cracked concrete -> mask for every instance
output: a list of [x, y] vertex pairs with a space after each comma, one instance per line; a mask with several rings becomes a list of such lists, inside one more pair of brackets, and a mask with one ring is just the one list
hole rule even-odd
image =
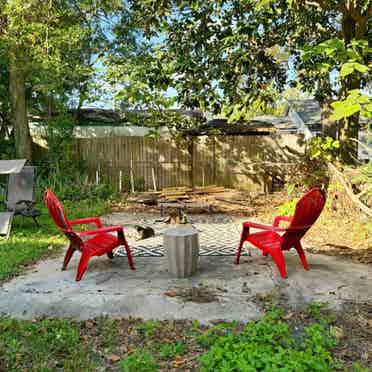
[[[294, 251], [286, 253], [288, 280], [281, 279], [271, 259], [262, 256], [256, 249], [251, 257], [245, 257], [239, 266], [233, 265], [233, 257], [200, 257], [200, 269], [196, 275], [187, 279], [172, 278], [166, 270], [166, 261], [164, 257], [151, 258], [135, 257], [136, 272], [130, 271], [126, 258], [117, 256], [114, 260], [108, 260], [105, 256], [92, 259], [86, 273], [81, 282], [74, 282], [78, 262], [79, 254], [74, 255], [67, 271], [60, 271], [62, 257], [47, 260], [38, 264], [27, 273], [4, 284], [0, 289], [0, 313], [19, 318], [32, 318], [40, 316], [86, 319], [102, 315], [126, 317], [140, 317], [146, 319], [197, 319], [202, 323], [220, 320], [229, 321], [233, 320], [246, 321], [260, 317], [263, 312], [257, 301], [257, 297], [279, 294], [289, 306], [298, 307], [315, 300], [329, 303], [332, 307], [339, 307], [344, 301], [372, 302], [372, 268], [366, 265], [355, 264], [340, 258], [320, 255], [308, 255], [311, 271], [304, 271]], [[178, 290], [194, 288], [201, 287], [212, 293], [216, 301], [204, 303], [186, 301], [174, 295]]]

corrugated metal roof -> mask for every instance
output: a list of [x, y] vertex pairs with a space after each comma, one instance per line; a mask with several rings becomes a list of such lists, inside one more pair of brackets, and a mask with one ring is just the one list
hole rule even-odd
[[289, 103], [290, 108], [297, 112], [304, 124], [309, 126], [316, 125], [321, 123], [321, 108], [318, 102], [314, 99], [303, 99], [301, 100], [288, 100], [288, 105]]

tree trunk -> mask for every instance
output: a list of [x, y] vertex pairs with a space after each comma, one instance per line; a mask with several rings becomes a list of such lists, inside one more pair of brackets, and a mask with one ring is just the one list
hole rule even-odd
[[23, 68], [20, 64], [16, 57], [11, 59], [9, 70], [9, 86], [11, 106], [12, 121], [14, 130], [16, 157], [25, 159], [32, 160], [32, 141], [30, 133], [27, 112], [26, 92], [25, 81], [25, 73]]
[[341, 157], [343, 161], [347, 164], [354, 164], [357, 157], [358, 146], [357, 142], [350, 140], [351, 139], [358, 139], [359, 127], [359, 114], [356, 120], [354, 117], [347, 118], [341, 121], [341, 124], [339, 130], [339, 138], [341, 153]]
[[187, 148], [190, 158], [189, 169], [189, 180], [191, 188], [194, 189], [195, 187], [194, 167], [194, 139], [193, 137], [189, 137], [188, 139], [188, 143]]
[[[339, 137], [341, 148], [341, 156], [343, 161], [349, 164], [354, 163], [357, 158], [358, 144], [354, 141], [350, 141], [350, 138], [358, 140], [359, 128], [360, 130], [359, 117], [359, 113], [358, 113], [350, 117], [340, 121], [339, 132]], [[353, 39], [365, 39], [366, 37], [365, 18], [360, 15], [356, 16], [353, 14], [347, 12], [343, 14], [342, 21], [342, 33], [346, 48]], [[342, 91], [341, 93], [344, 99], [350, 90], [356, 89], [360, 89], [360, 84], [361, 82], [359, 78], [354, 76], [348, 76], [342, 83]]]

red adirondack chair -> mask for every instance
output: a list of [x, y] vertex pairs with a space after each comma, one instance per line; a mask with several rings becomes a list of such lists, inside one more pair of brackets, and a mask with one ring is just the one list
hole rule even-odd
[[[123, 227], [119, 226], [114, 226], [103, 228], [101, 221], [98, 217], [84, 218], [73, 220], [68, 220], [65, 213], [64, 207], [54, 194], [50, 190], [46, 190], [44, 196], [46, 205], [52, 218], [57, 226], [62, 232], [70, 240], [70, 244], [64, 259], [62, 270], [66, 270], [68, 264], [74, 252], [79, 249], [81, 256], [76, 277], [76, 281], [80, 281], [87, 268], [88, 262], [91, 257], [106, 254], [111, 260], [113, 257], [113, 249], [121, 245], [125, 247], [130, 268], [135, 270], [129, 246], [124, 235]], [[72, 229], [73, 225], [89, 224], [87, 223], [96, 223], [97, 229], [88, 231], [76, 232]], [[84, 242], [81, 238], [87, 236], [94, 236]], [[110, 234], [110, 232], [117, 232], [117, 236]]]
[[[235, 263], [239, 265], [242, 247], [245, 241], [249, 242], [258, 248], [262, 250], [264, 256], [271, 255], [277, 266], [281, 276], [286, 279], [286, 266], [283, 251], [295, 248], [300, 258], [305, 270], [309, 270], [305, 255], [300, 240], [315, 222], [322, 211], [325, 204], [326, 198], [324, 191], [318, 188], [313, 188], [302, 197], [296, 205], [294, 217], [280, 216], [275, 217], [274, 222], [272, 226], [249, 222], [243, 223], [243, 229], [239, 246], [238, 246]], [[290, 225], [286, 228], [279, 228], [280, 221], [288, 221]], [[263, 231], [250, 234], [250, 228], [258, 229]]]

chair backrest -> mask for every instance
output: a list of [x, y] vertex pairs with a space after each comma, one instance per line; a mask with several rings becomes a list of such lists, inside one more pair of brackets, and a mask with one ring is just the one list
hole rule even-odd
[[76, 232], [73, 231], [69, 222], [66, 215], [63, 205], [53, 193], [50, 189], [46, 189], [44, 195], [45, 203], [49, 211], [51, 217], [57, 226], [69, 239], [76, 249], [82, 249], [83, 243], [81, 239]]
[[13, 173], [9, 175], [8, 182], [7, 193], [5, 202], [8, 210], [21, 210], [25, 208], [25, 205], [16, 203], [22, 200], [30, 201], [34, 202], [34, 189], [35, 171], [35, 167], [31, 166], [24, 166], [20, 173]]
[[290, 249], [295, 243], [299, 241], [316, 221], [323, 210], [326, 200], [325, 192], [319, 188], [313, 188], [304, 195], [302, 197], [297, 203], [292, 221], [287, 230], [282, 237], [282, 249]]

